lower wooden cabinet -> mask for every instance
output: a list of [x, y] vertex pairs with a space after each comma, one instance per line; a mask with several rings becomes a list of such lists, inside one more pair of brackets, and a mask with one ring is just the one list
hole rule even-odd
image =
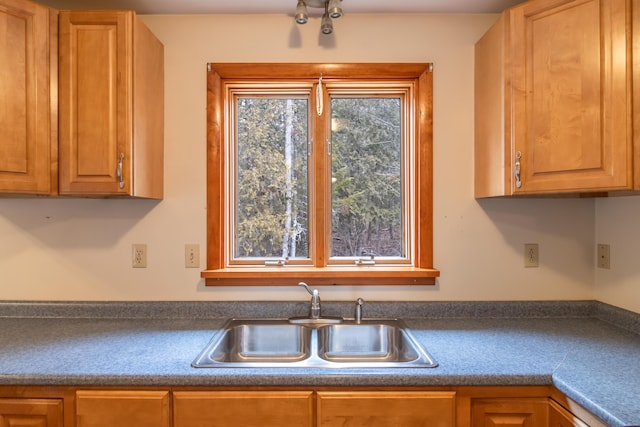
[[434, 427], [450, 427], [455, 426], [455, 392], [443, 391], [426, 392], [416, 391], [381, 391], [361, 392], [353, 391], [337, 392], [317, 392], [317, 427], [415, 427], [429, 426]]
[[606, 427], [604, 423], [552, 386], [494, 387], [489, 386], [414, 388], [351, 388], [237, 387], [230, 389], [211, 387], [133, 387], [129, 389], [73, 387], [0, 386], [0, 427], [277, 427], [287, 426], [304, 427], [569, 427]]
[[285, 426], [310, 427], [314, 426], [313, 419], [314, 395], [313, 391], [192, 391], [174, 392], [173, 406], [174, 418], [174, 427], [280, 427]]
[[79, 390], [76, 394], [76, 427], [124, 427], [128, 426], [145, 427], [170, 427], [170, 391], [145, 391]]
[[471, 427], [491, 427], [495, 426], [508, 427], [542, 427], [548, 425], [548, 398], [489, 398], [485, 399], [472, 399], [471, 406]]
[[0, 401], [0, 426], [7, 427], [19, 426], [32, 427], [63, 427], [63, 399], [47, 399], [25, 398], [2, 398]]

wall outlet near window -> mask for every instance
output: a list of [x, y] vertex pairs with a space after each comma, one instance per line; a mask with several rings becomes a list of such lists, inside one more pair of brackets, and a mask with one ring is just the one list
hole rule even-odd
[[132, 268], [147, 268], [147, 244], [132, 244]]
[[185, 268], [200, 268], [200, 257], [199, 244], [185, 244]]
[[524, 268], [539, 267], [539, 251], [537, 243], [524, 243]]
[[606, 244], [597, 244], [597, 267], [604, 269], [610, 269], [610, 245]]

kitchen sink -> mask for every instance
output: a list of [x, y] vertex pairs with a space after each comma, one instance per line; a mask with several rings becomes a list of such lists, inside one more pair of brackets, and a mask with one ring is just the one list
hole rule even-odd
[[277, 361], [283, 363], [288, 363], [302, 360], [308, 357], [310, 353], [310, 343], [311, 329], [298, 325], [272, 321], [243, 320], [230, 323], [216, 339], [206, 357], [214, 361], [226, 363], [235, 362], [264, 362]]
[[345, 320], [338, 324], [332, 322], [292, 323], [287, 319], [230, 319], [220, 330], [192, 363], [195, 368], [208, 367], [228, 368], [233, 367], [316, 367], [321, 368], [418, 367], [436, 367], [437, 363], [418, 343], [404, 323], [398, 319], [367, 319], [357, 323], [353, 320]]
[[416, 349], [416, 344], [410, 340], [408, 335], [401, 327], [391, 324], [378, 322], [370, 324], [345, 324], [326, 326], [318, 329], [319, 355], [323, 359], [334, 362], [350, 363], [359, 362], [411, 362], [418, 359], [420, 355]]

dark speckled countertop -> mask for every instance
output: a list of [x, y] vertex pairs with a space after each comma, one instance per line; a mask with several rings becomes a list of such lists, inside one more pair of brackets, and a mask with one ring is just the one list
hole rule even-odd
[[[402, 317], [421, 343], [440, 364], [437, 368], [327, 369], [276, 368], [196, 369], [189, 365], [229, 317], [284, 317], [305, 314], [307, 303], [242, 302], [224, 303], [163, 302], [155, 303], [0, 302], [0, 385], [84, 385], [209, 386], [222, 385], [245, 386], [260, 385], [357, 386], [553, 385], [611, 426], [640, 426], [640, 315], [593, 301], [534, 302], [366, 303], [364, 317]], [[324, 302], [324, 314], [352, 317], [353, 304]]]

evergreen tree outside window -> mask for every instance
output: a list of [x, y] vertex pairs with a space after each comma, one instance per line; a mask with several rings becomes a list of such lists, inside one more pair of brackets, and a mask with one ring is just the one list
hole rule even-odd
[[235, 259], [253, 260], [263, 264], [265, 259], [275, 258], [282, 259], [309, 258], [308, 227], [308, 99], [298, 99], [291, 97], [260, 96], [253, 94], [235, 97], [236, 124], [231, 153], [236, 155], [229, 161], [235, 166], [227, 181], [236, 199], [230, 205], [233, 222], [232, 246]]
[[411, 212], [406, 202], [410, 199], [408, 194], [409, 180], [402, 177], [409, 163], [403, 129], [403, 98], [399, 96], [383, 96], [372, 94], [365, 97], [362, 93], [357, 97], [333, 97], [329, 91], [331, 99], [331, 210], [331, 245], [330, 258], [349, 264], [351, 258], [369, 258], [373, 260], [396, 261], [407, 258], [408, 251], [406, 238], [412, 234], [404, 227], [410, 224]]

